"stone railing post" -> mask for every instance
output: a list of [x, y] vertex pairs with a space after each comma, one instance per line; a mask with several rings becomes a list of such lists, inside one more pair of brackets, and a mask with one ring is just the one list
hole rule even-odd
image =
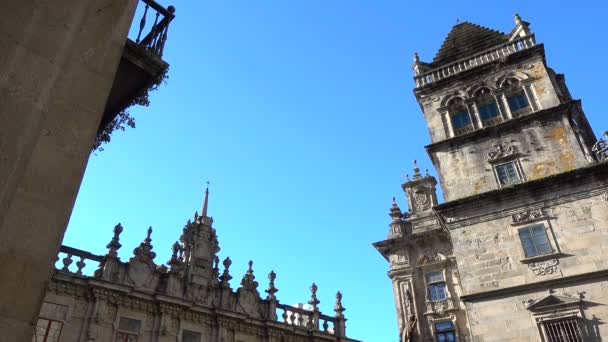
[[275, 287], [274, 280], [276, 279], [276, 275], [274, 271], [271, 271], [268, 276], [269, 281], [269, 285], [265, 292], [268, 293], [267, 299], [268, 303], [268, 314], [267, 316], [269, 320], [276, 321], [279, 319], [276, 313], [277, 307], [278, 302], [277, 302], [275, 294], [279, 290]]
[[336, 295], [336, 301], [334, 310], [336, 314], [336, 319], [334, 323], [334, 332], [336, 336], [342, 337], [346, 336], [345, 330], [345, 326], [346, 320], [343, 314], [345, 309], [342, 305], [342, 294], [338, 291]]

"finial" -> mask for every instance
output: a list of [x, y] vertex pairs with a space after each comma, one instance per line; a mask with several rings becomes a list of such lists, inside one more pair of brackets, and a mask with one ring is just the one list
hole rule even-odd
[[406, 174], [406, 181], [408, 181], [408, 182], [412, 180], [409, 178], [409, 174]]
[[425, 177], [429, 177], [430, 176], [428, 168], [426, 168], [425, 171]]
[[119, 241], [119, 237], [123, 230], [121, 223], [118, 223], [113, 229], [114, 234], [113, 237], [106, 247], [107, 248], [109, 249], [108, 254], [109, 256], [113, 257], [117, 257], [117, 252], [122, 246]]
[[334, 310], [336, 313], [336, 317], [343, 317], [343, 313], [346, 309], [343, 306], [341, 301], [342, 299], [342, 295], [340, 291], [339, 290], [336, 294], [336, 301]]
[[152, 239], [151, 238], [152, 231], [152, 227], [150, 226], [147, 231], [147, 235], [145, 239], [138, 247], [134, 249], [133, 253], [134, 253], [135, 257], [143, 261], [147, 261], [151, 262], [156, 256], [156, 253], [152, 251], [153, 247], [151, 244]]
[[420, 170], [417, 164], [417, 160], [415, 160], [413, 161], [414, 167], [414, 174], [413, 178], [414, 180], [418, 180], [418, 179], [422, 178], [420, 174]]
[[241, 281], [241, 285], [245, 288], [250, 290], [254, 290], [258, 288], [258, 283], [259, 282], [255, 281], [255, 278], [252, 266], [253, 266], [253, 261], [250, 260], [248, 264], [250, 266], [249, 267], [246, 273], [243, 277]]
[[206, 182], [207, 186], [206, 187], [204, 201], [201, 215], [203, 218], [207, 217], [208, 200], [209, 190], [209, 186], [210, 182], [208, 181]]
[[147, 236], [145, 240], [145, 241], [149, 243], [153, 240], [151, 240], [152, 228], [150, 225], [147, 231]]
[[514, 16], [514, 20], [516, 25], [520, 25], [522, 20], [519, 14], [517, 13], [515, 13]]
[[394, 195], [392, 198], [392, 202], [393, 206], [397, 206], [396, 199]]
[[264, 292], [268, 293], [267, 300], [276, 300], [275, 293], [279, 291], [278, 290], [275, 286], [274, 282], [276, 278], [276, 273], [273, 271], [271, 271], [268, 276], [269, 282], [268, 290], [267, 288]]
[[311, 292], [311, 298], [308, 302], [312, 307], [312, 311], [317, 313], [318, 309], [317, 307], [320, 302], [317, 298], [316, 293], [318, 289], [316, 283], [315, 285], [314, 281], [310, 288]]
[[170, 267], [170, 271], [173, 272], [177, 272], [181, 269], [183, 264], [183, 260], [181, 260], [181, 256], [179, 257], [178, 258], [178, 253], [182, 254], [181, 253], [182, 249], [180, 244], [176, 241], [172, 246], [172, 254], [171, 259], [167, 262]]
[[232, 262], [228, 256], [223, 262], [224, 267], [224, 271], [220, 278], [222, 287], [230, 288], [229, 282], [232, 278], [229, 273], [229, 268]]
[[419, 56], [417, 52], [414, 52], [414, 56], [413, 57], [414, 63], [418, 63], [420, 60], [419, 61]]
[[457, 18], [456, 21], [456, 25], [460, 24], [461, 22], [459, 18]]

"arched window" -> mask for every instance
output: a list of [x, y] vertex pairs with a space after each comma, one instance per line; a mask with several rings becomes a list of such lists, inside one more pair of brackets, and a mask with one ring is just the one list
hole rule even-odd
[[514, 79], [507, 79], [504, 84], [505, 90], [505, 94], [509, 108], [513, 116], [516, 117], [522, 114], [530, 109], [530, 105], [527, 98], [525, 93], [518, 80]]
[[448, 109], [450, 117], [452, 128], [455, 135], [460, 135], [468, 132], [472, 130], [472, 124], [470, 116], [464, 102], [461, 98], [455, 98], [450, 100], [448, 104]]
[[484, 126], [495, 124], [501, 121], [500, 112], [497, 104], [489, 89], [485, 88], [482, 88], [475, 93], [475, 101], [477, 105], [480, 117], [482, 121]]

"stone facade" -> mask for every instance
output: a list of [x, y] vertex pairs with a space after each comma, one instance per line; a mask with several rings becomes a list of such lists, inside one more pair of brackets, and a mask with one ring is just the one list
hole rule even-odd
[[[201, 215], [195, 214], [193, 219], [188, 221], [179, 240], [172, 247], [172, 255], [166, 266], [156, 264], [152, 241], [152, 228], [148, 229], [146, 238], [133, 252], [133, 256], [125, 263], [118, 256], [122, 227], [119, 223], [114, 229], [114, 236], [107, 245], [108, 251], [105, 256], [97, 256], [78, 249], [63, 246], [60, 255], [62, 267], [56, 270], [45, 296], [39, 317], [34, 341], [45, 341], [53, 335], [61, 337], [51, 341], [102, 341], [265, 342], [305, 342], [356, 341], [345, 336], [346, 320], [340, 292], [336, 293], [335, 314], [328, 316], [319, 311], [316, 284], [312, 284], [308, 309], [279, 303], [276, 296], [275, 273], [270, 271], [266, 298], [261, 298], [251, 260], [235, 291], [231, 285], [230, 258], [222, 261], [223, 271], [216, 253], [220, 250], [212, 218], [207, 215], [208, 190]], [[100, 263], [98, 269], [88, 276], [85, 266], [92, 261]]]
[[405, 213], [393, 202], [388, 239], [374, 244], [390, 264], [389, 276], [393, 283], [401, 341], [408, 341], [599, 341], [608, 335], [604, 320], [608, 319], [608, 264], [605, 255], [608, 250], [608, 148], [605, 140], [597, 140], [586, 119], [580, 100], [572, 100], [563, 78], [546, 65], [543, 44], [537, 44], [528, 24], [516, 14], [514, 30], [506, 34], [466, 22], [455, 25], [433, 61], [427, 64], [414, 57], [415, 93], [428, 125], [432, 143], [425, 147], [437, 171], [445, 203], [437, 204], [434, 177], [421, 174], [416, 165], [412, 180], [408, 176], [403, 186], [410, 209]]

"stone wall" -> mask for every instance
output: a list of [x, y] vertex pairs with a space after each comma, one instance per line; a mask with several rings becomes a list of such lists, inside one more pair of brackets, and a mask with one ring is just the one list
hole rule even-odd
[[136, 6], [137, 0], [51, 2], [47, 1], [4, 1], [0, 2], [0, 102], [0, 221], [0, 272], [4, 275], [0, 285], [0, 328], [6, 341], [30, 341], [32, 332], [45, 290], [81, 181], [100, 119], [107, 99]]

